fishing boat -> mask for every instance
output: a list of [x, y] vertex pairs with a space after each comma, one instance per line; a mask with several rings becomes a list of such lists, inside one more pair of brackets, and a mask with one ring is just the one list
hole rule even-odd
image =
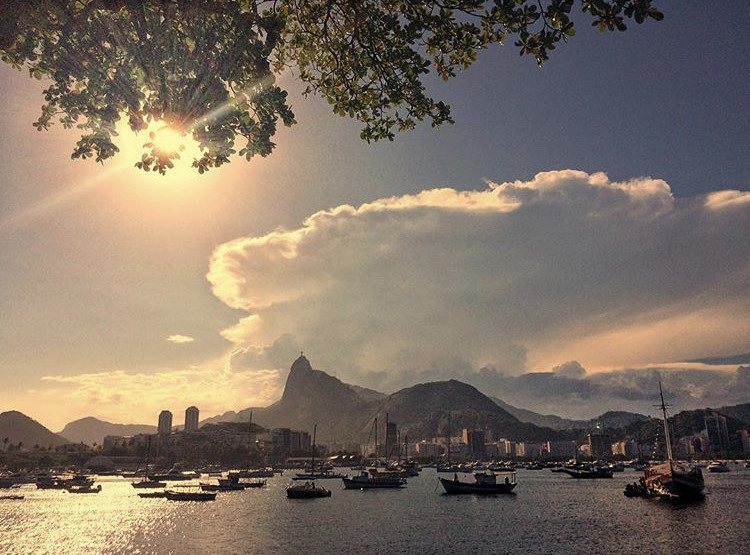
[[667, 458], [666, 462], [647, 466], [642, 477], [638, 483], [629, 484], [624, 491], [626, 496], [656, 497], [672, 501], [686, 501], [703, 498], [704, 480], [700, 469], [674, 460], [672, 455], [671, 440], [666, 410], [667, 406], [664, 401], [662, 387], [660, 381], [659, 390], [661, 403], [657, 406], [662, 410], [665, 442]]
[[406, 479], [398, 474], [382, 473], [377, 471], [373, 473], [372, 470], [369, 472], [363, 471], [358, 475], [351, 477], [346, 477], [342, 478], [345, 489], [373, 489], [396, 488], [400, 488], [406, 485]]
[[[329, 497], [331, 496], [331, 491], [321, 486], [317, 486], [314, 481], [307, 481], [302, 484], [295, 483], [286, 488], [287, 497], [291, 499], [307, 499]], [[311, 461], [312, 459], [312, 468], [315, 468], [316, 433], [317, 429], [317, 425], [314, 425], [313, 439]]]
[[730, 472], [730, 467], [725, 463], [721, 461], [713, 461], [708, 465], [707, 470], [713, 473], [723, 473]]
[[[446, 494], [510, 494], [517, 484], [515, 473], [508, 473], [500, 474], [479, 472], [474, 474], [475, 482], [464, 482], [458, 480], [458, 475], [454, 473], [454, 479], [450, 479], [439, 477], [438, 479], [443, 486]], [[505, 478], [500, 482], [496, 481], [498, 476], [502, 476]]]
[[171, 501], [211, 501], [215, 500], [217, 494], [214, 492], [196, 491], [180, 490], [182, 491], [174, 490], [164, 490], [164, 496]]
[[25, 496], [23, 495], [11, 494], [7, 494], [5, 495], [0, 495], [0, 500], [23, 500]]
[[200, 482], [200, 487], [202, 491], [243, 491], [247, 486], [246, 484], [239, 481], [239, 477], [234, 475], [224, 479], [219, 479], [217, 484]]

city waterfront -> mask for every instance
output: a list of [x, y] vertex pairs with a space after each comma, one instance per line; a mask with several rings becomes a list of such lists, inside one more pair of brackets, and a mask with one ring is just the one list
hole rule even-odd
[[3, 501], [0, 505], [0, 554], [45, 554], [132, 553], [160, 555], [186, 553], [570, 553], [745, 553], [750, 538], [750, 470], [732, 463], [730, 473], [717, 475], [706, 473], [706, 498], [697, 504], [677, 506], [653, 500], [624, 498], [622, 488], [642, 474], [629, 469], [608, 480], [579, 481], [547, 470], [519, 470], [516, 494], [484, 497], [443, 495], [434, 469], [424, 469], [419, 477], [409, 479], [406, 488], [395, 490], [344, 491], [339, 480], [321, 481], [334, 492], [330, 498], [306, 501], [286, 499], [285, 490], [293, 473], [268, 479], [266, 488], [222, 493], [211, 503], [176, 503], [161, 499], [140, 499], [127, 479], [101, 476], [102, 492], [95, 495], [76, 495], [54, 490], [36, 490], [29, 484], [18, 491], [26, 496], [22, 501]]

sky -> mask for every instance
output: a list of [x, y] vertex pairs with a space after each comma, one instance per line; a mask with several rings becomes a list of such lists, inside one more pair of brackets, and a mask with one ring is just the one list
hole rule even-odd
[[658, 370], [677, 409], [750, 402], [750, 357], [723, 358], [750, 352], [750, 97], [745, 24], [750, 8], [744, 1], [714, 12], [698, 0], [660, 6], [667, 17], [617, 34], [600, 34], [580, 20], [578, 35], [541, 68], [508, 45], [484, 51], [475, 65], [448, 83], [429, 80], [430, 93], [451, 103], [455, 124], [433, 129], [426, 124], [391, 141], [369, 145], [360, 140], [358, 123], [331, 114], [325, 102], [303, 97], [293, 75], [282, 76], [299, 124], [279, 130], [273, 155], [246, 162], [240, 159], [202, 176], [185, 167], [164, 178], [136, 170], [138, 139], [123, 137], [121, 154], [104, 164], [69, 159], [77, 134], [57, 127], [40, 133], [31, 126], [41, 105], [43, 84], [4, 65], [0, 66], [0, 295], [0, 410], [18, 409], [57, 431], [69, 420], [90, 415], [116, 422], [153, 423], [164, 407], [178, 414], [195, 404], [204, 416], [272, 403], [279, 398], [288, 367], [302, 349], [315, 367], [353, 383], [389, 392], [425, 380], [457, 378], [518, 406], [569, 417], [590, 417], [612, 408], [651, 412]]

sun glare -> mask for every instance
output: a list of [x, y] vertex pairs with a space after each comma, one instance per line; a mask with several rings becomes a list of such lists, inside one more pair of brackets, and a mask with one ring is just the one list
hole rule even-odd
[[143, 154], [151, 150], [143, 145], [152, 142], [156, 149], [166, 154], [175, 154], [179, 157], [173, 159], [174, 168], [167, 170], [166, 176], [153, 172], [146, 173], [138, 170], [142, 177], [162, 183], [174, 181], [176, 177], [182, 182], [187, 179], [199, 176], [197, 170], [192, 167], [193, 160], [201, 157], [201, 152], [198, 144], [189, 133], [184, 134], [162, 122], [151, 122], [147, 128], [137, 133], [132, 131], [126, 123], [120, 123], [117, 127], [118, 136], [114, 139], [121, 152], [116, 156], [127, 162], [130, 167], [140, 159]]
[[185, 149], [185, 142], [191, 138], [183, 135], [178, 131], [168, 126], [162, 126], [153, 132], [153, 142], [157, 149], [167, 154], [177, 153]]

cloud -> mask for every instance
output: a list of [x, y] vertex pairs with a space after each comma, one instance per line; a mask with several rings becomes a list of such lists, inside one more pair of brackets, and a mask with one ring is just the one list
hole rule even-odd
[[217, 298], [248, 315], [222, 333], [240, 349], [263, 350], [287, 334], [324, 368], [344, 379], [379, 375], [383, 383], [403, 384], [402, 376], [449, 375], [446, 361], [463, 360], [472, 368], [493, 367], [510, 374], [547, 369], [573, 359], [593, 372], [612, 368], [635, 367], [750, 350], [750, 205], [742, 192], [716, 192], [706, 196], [675, 199], [666, 181], [645, 177], [622, 182], [610, 181], [605, 174], [566, 170], [540, 173], [531, 180], [492, 184], [479, 191], [461, 191], [445, 188], [376, 200], [356, 208], [344, 205], [310, 215], [299, 228], [240, 238], [218, 246], [212, 254], [207, 277]]
[[179, 334], [175, 334], [167, 337], [165, 341], [171, 342], [177, 344], [183, 344], [192, 342], [195, 340], [193, 337]]
[[[36, 407], [34, 415], [44, 422], [61, 426], [67, 421], [89, 415], [115, 422], [155, 423], [160, 411], [164, 409], [171, 410], [175, 416], [175, 423], [179, 424], [185, 408], [193, 404], [200, 409], [202, 418], [225, 412], [229, 409], [268, 405], [280, 397], [282, 384], [279, 370], [257, 370], [231, 371], [218, 365], [213, 368], [209, 366], [180, 369], [165, 369], [150, 373], [116, 371], [80, 374], [73, 376], [44, 376], [40, 386], [28, 395]], [[45, 412], [44, 406], [54, 407], [49, 413]], [[86, 407], [87, 414], [80, 414], [81, 407]], [[70, 412], [66, 412], [62, 407], [70, 407]]]

